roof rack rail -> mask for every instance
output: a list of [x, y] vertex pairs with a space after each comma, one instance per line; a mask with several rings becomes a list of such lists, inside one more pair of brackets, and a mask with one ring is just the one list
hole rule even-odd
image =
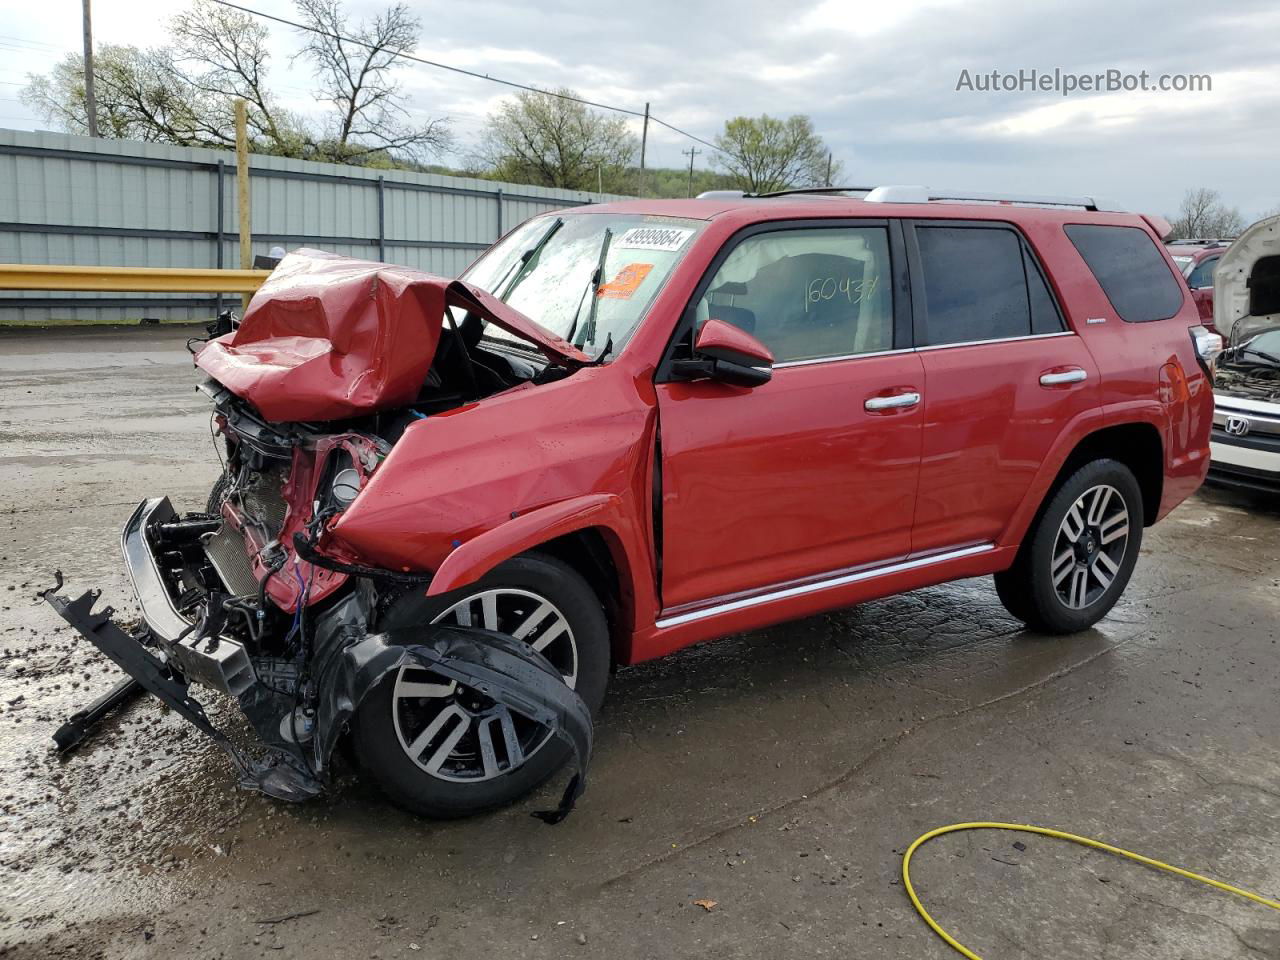
[[792, 188], [753, 195], [761, 198], [778, 197], [782, 196], [812, 194], [824, 194], [854, 192], [868, 193], [875, 188], [867, 186], [826, 186], [822, 187]]
[[698, 198], [729, 199], [748, 199], [781, 197], [795, 195], [823, 195], [849, 193], [862, 193], [867, 202], [891, 203], [966, 202], [1078, 208], [1090, 211], [1113, 212], [1128, 212], [1127, 208], [1097, 197], [993, 193], [958, 190], [937, 190], [921, 185], [882, 185], [873, 187], [863, 186], [834, 186], [795, 188], [754, 194], [738, 190], [714, 190], [701, 193]]
[[922, 203], [936, 201], [1018, 204], [1032, 206], [1057, 206], [1079, 208], [1092, 211], [1125, 212], [1121, 206], [1095, 197], [1022, 194], [933, 189], [918, 185], [885, 185], [873, 189], [865, 199], [870, 202], [901, 203]]

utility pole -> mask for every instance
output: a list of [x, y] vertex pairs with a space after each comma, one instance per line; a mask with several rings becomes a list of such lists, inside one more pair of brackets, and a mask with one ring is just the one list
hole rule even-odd
[[82, 0], [83, 18], [83, 61], [86, 107], [89, 136], [95, 138], [99, 137], [94, 81], [91, 0]]
[[826, 169], [826, 187], [832, 187], [832, 152], [829, 151]]
[[646, 102], [644, 110], [641, 151], [640, 154], [640, 166], [638, 195], [643, 198], [645, 191], [645, 169], [646, 159], [647, 137], [650, 115], [650, 103]]
[[[252, 269], [249, 165], [247, 123], [247, 102], [243, 99], [236, 99], [235, 105], [237, 194], [238, 206], [238, 227], [240, 254], [240, 269]], [[246, 293], [242, 297], [242, 316], [247, 309], [251, 295]]]
[[690, 156], [689, 167], [688, 180], [687, 197], [692, 197], [694, 159], [697, 154], [701, 152], [699, 149], [691, 147], [688, 151], [682, 151], [682, 154]]

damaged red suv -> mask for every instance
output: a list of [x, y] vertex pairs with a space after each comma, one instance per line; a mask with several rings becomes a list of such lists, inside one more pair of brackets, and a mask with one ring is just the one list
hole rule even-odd
[[[959, 578], [990, 574], [1007, 610], [1035, 630], [1063, 635], [1089, 628], [1117, 602], [1136, 564], [1143, 531], [1200, 486], [1208, 466], [1216, 337], [1205, 329], [1160, 239], [1167, 224], [1081, 198], [952, 197], [911, 186], [753, 197], [734, 194], [608, 204], [530, 219], [498, 242], [458, 280], [301, 250], [285, 258], [254, 298], [242, 322], [195, 352], [226, 469], [199, 511], [178, 513], [164, 496], [142, 502], [125, 526], [122, 545], [146, 623], [129, 634], [92, 608], [95, 593], [49, 601], [125, 670], [233, 753], [245, 785], [294, 800], [325, 788], [336, 742], [348, 735], [356, 763], [399, 805], [432, 816], [457, 816], [507, 803], [550, 777], [572, 755], [583, 768], [610, 671], [713, 637]], [[262, 742], [256, 753], [232, 746], [189, 692], [195, 681], [235, 698]], [[560, 816], [583, 788], [578, 775], [565, 793]]]

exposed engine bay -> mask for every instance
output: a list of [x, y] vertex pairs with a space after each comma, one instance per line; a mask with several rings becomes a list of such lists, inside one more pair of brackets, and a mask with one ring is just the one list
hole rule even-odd
[[[70, 601], [49, 590], [47, 598], [59, 613], [142, 685], [216, 740], [235, 759], [244, 785], [287, 800], [304, 800], [325, 788], [332, 751], [361, 700], [389, 672], [413, 662], [540, 726], [572, 746], [579, 771], [550, 821], [566, 815], [581, 790], [591, 742], [590, 712], [544, 656], [495, 632], [451, 627], [380, 632], [379, 615], [395, 599], [430, 582], [430, 570], [381, 568], [329, 538], [330, 526], [350, 508], [410, 425], [504, 391], [527, 389], [571, 375], [585, 357], [480, 289], [404, 269], [304, 252], [284, 258], [239, 324], [224, 314], [206, 341], [188, 343], [206, 379], [197, 387], [212, 403], [211, 433], [224, 469], [202, 511], [178, 513], [164, 496], [140, 503], [121, 535], [127, 566], [142, 608], [145, 630], [130, 636], [110, 621], [110, 610], [93, 614], [94, 592]], [[186, 691], [190, 682], [203, 684], [235, 699], [265, 748], [258, 759], [233, 746]], [[493, 325], [527, 340], [492, 344], [485, 333]]]
[[[1229, 348], [1219, 357], [1215, 382], [1215, 392], [1228, 396], [1280, 404], [1280, 354], [1273, 354], [1263, 348], [1274, 340], [1264, 334], [1234, 348]], [[1257, 355], [1257, 351], [1276, 357], [1275, 362]], [[1280, 349], [1280, 334], [1274, 337], [1275, 346]]]

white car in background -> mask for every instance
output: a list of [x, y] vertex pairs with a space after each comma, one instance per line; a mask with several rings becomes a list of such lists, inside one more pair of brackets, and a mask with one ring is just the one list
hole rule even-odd
[[1214, 274], [1214, 323], [1226, 343], [1217, 363], [1214, 424], [1211, 437], [1211, 479], [1228, 485], [1280, 493], [1280, 216], [1272, 216], [1253, 224], [1224, 252]]

